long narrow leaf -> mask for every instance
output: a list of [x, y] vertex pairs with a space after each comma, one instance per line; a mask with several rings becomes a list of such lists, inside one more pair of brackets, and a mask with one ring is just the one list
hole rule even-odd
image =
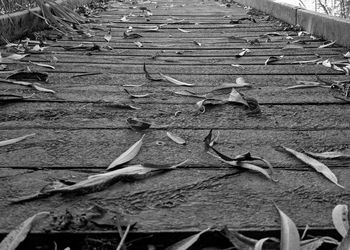
[[325, 177], [338, 186], [342, 188], [344, 188], [342, 185], [338, 184], [338, 182], [337, 178], [331, 170], [324, 164], [311, 157], [310, 157], [305, 154], [286, 147], [283, 147], [285, 150], [293, 155], [298, 159], [315, 169], [318, 172], [324, 175]]
[[212, 229], [208, 228], [196, 234], [178, 242], [173, 245], [166, 248], [165, 250], [186, 250], [190, 248], [193, 244], [197, 242], [201, 235], [211, 230]]
[[275, 205], [279, 213], [281, 222], [281, 241], [280, 250], [300, 250], [300, 239], [298, 231], [295, 224], [294, 223], [286, 214]]
[[23, 140], [27, 138], [35, 135], [35, 133], [33, 133], [31, 134], [25, 135], [20, 137], [7, 140], [1, 141], [0, 142], [0, 147], [5, 146], [16, 143]]
[[142, 145], [143, 139], [145, 135], [144, 134], [140, 140], [139, 140], [134, 144], [126, 151], [123, 153], [110, 164], [107, 168], [107, 170], [113, 169], [114, 168], [125, 163], [130, 161], [131, 160], [138, 154], [140, 150]]
[[180, 81], [168, 76], [161, 73], [160, 74], [163, 78], [169, 82], [173, 83], [180, 86], [194, 86], [194, 84], [191, 84], [183, 82]]
[[305, 153], [313, 157], [323, 159], [348, 159], [350, 158], [350, 154], [347, 154], [337, 151], [328, 152], [316, 153], [308, 151], [305, 151]]

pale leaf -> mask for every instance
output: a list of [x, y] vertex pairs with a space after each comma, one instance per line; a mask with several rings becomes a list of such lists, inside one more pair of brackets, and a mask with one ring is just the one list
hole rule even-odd
[[280, 250], [300, 250], [300, 239], [298, 231], [294, 222], [282, 211], [275, 205], [279, 213], [281, 222], [281, 241]]
[[237, 78], [236, 79], [236, 85], [237, 83], [236, 87], [251, 87], [252, 85], [250, 83], [246, 82], [244, 78], [243, 77], [239, 77]]
[[123, 153], [108, 166], [107, 169], [108, 170], [115, 168], [115, 167], [130, 161], [131, 160], [138, 154], [140, 150], [142, 145], [143, 139], [145, 135], [143, 135], [141, 139], [131, 146], [128, 150]]
[[347, 205], [338, 205], [333, 209], [332, 214], [332, 220], [335, 227], [339, 234], [342, 235], [343, 239], [347, 234], [349, 230], [348, 212], [348, 208]]
[[172, 140], [178, 144], [184, 145], [185, 143], [186, 145], [186, 141], [182, 138], [172, 133], [168, 132], [167, 131], [167, 136]]
[[135, 45], [140, 48], [144, 46], [143, 45], [141, 42], [137, 41], [138, 42], [134, 42]]
[[286, 88], [287, 89], [293, 89], [308, 88], [321, 87], [325, 87], [329, 88], [329, 86], [325, 86], [325, 84], [320, 82], [308, 81], [304, 81], [298, 80], [297, 83], [298, 85], [291, 86]]
[[201, 232], [189, 237], [178, 242], [173, 245], [166, 248], [165, 250], [186, 250], [190, 248], [193, 244], [197, 242], [201, 235], [211, 230], [210, 228], [209, 228], [202, 231]]
[[27, 236], [27, 235], [31, 230], [34, 224], [39, 220], [48, 215], [49, 215], [49, 212], [40, 212], [29, 218], [23, 222], [12, 231], [4, 238], [0, 244], [0, 249], [3, 250], [15, 250], [19, 245]]
[[194, 84], [191, 84], [183, 82], [180, 81], [168, 76], [161, 73], [160, 74], [163, 78], [169, 82], [173, 83], [180, 86], [194, 86]]
[[182, 28], [178, 28], [178, 30], [184, 33], [190, 33], [192, 31], [181, 29]]
[[305, 240], [301, 242], [301, 246], [300, 250], [315, 250], [319, 248], [322, 244], [326, 243], [328, 244], [339, 245], [339, 242], [333, 238], [329, 237], [326, 236], [326, 237], [317, 238], [313, 239]]
[[197, 41], [193, 41], [194, 44], [200, 47], [203, 45], [201, 43]]
[[6, 57], [7, 59], [16, 60], [20, 60], [29, 55], [27, 54], [12, 54]]
[[231, 92], [227, 100], [229, 102], [241, 103], [242, 104], [248, 107], [249, 107], [249, 105], [246, 100], [242, 97], [242, 95], [233, 88], [232, 88]]
[[104, 38], [108, 44], [110, 42], [112, 38], [110, 30], [104, 37]]
[[332, 182], [338, 186], [342, 188], [345, 188], [339, 184], [337, 178], [329, 168], [324, 164], [311, 157], [310, 157], [305, 154], [286, 147], [283, 147], [285, 150], [293, 155], [298, 159], [315, 169], [317, 172], [321, 173]]
[[344, 57], [349, 58], [350, 58], [350, 51], [348, 51], [345, 55], [344, 53]]
[[33, 133], [31, 134], [25, 135], [20, 137], [7, 140], [1, 141], [0, 142], [0, 147], [3, 146], [5, 146], [19, 142], [27, 138], [35, 135], [35, 133]]
[[148, 93], [144, 94], [132, 94], [126, 89], [123, 90], [131, 97], [129, 98], [144, 98], [149, 96], [152, 95]]
[[51, 65], [41, 63], [31, 62], [32, 64], [42, 67], [53, 69], [55, 69], [55, 67]]
[[141, 87], [145, 85], [146, 83], [138, 85], [129, 84], [121, 85], [124, 87]]
[[55, 91], [41, 87], [36, 84], [32, 84], [32, 87], [39, 91], [44, 92], [55, 94]]
[[263, 250], [263, 246], [266, 241], [268, 240], [272, 240], [276, 241], [274, 240], [276, 239], [272, 238], [266, 237], [268, 238], [264, 238], [257, 241], [254, 247], [254, 250]]
[[324, 44], [318, 47], [319, 48], [325, 48], [333, 46], [336, 42], [337, 41], [331, 41], [331, 42]]
[[284, 56], [282, 55], [278, 57], [274, 56], [272, 56], [268, 57], [264, 64], [267, 65], [274, 62], [281, 60]]
[[305, 153], [313, 157], [323, 159], [343, 159], [350, 158], [350, 154], [346, 154], [338, 151], [327, 152], [317, 153], [306, 151], [305, 152]]

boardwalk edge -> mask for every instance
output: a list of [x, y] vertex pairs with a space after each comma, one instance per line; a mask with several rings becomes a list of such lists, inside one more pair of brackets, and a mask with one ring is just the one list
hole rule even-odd
[[285, 3], [282, 3], [277, 0], [233, 0], [237, 3], [247, 6], [249, 6], [260, 11], [264, 12], [292, 25], [300, 25], [305, 30], [316, 36], [322, 37], [326, 40], [336, 40], [338, 44], [350, 48], [350, 20], [329, 16], [328, 15], [304, 9], [300, 7]]

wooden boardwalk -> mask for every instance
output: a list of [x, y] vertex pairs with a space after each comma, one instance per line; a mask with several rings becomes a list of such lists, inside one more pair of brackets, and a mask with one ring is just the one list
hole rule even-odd
[[[0, 84], [0, 91], [30, 95], [35, 92], [35, 96], [23, 102], [0, 105], [0, 141], [32, 133], [37, 135], [16, 144], [0, 148], [0, 231], [5, 233], [26, 218], [39, 211], [50, 211], [58, 215], [64, 214], [66, 209], [73, 213], [81, 213], [93, 205], [98, 205], [112, 212], [119, 212], [136, 222], [139, 231], [197, 231], [213, 225], [225, 225], [238, 230], [266, 230], [279, 228], [279, 219], [273, 201], [302, 228], [307, 224], [312, 228], [326, 229], [332, 228], [331, 211], [336, 204], [347, 204], [350, 196], [350, 160], [323, 160], [333, 171], [345, 189], [341, 189], [307, 166], [283, 151], [280, 146], [318, 152], [339, 150], [350, 153], [350, 119], [349, 104], [334, 97], [335, 91], [325, 88], [286, 90], [288, 86], [296, 85], [296, 80], [316, 81], [316, 74], [325, 80], [350, 80], [344, 73], [319, 65], [312, 64], [302, 65], [293, 62], [322, 58], [340, 58], [348, 50], [338, 47], [318, 49], [322, 41], [297, 36], [297, 32], [281, 30], [280, 23], [263, 15], [253, 17], [257, 22], [243, 21], [239, 24], [230, 24], [230, 20], [247, 17], [247, 10], [233, 4], [229, 8], [214, 0], [160, 0], [156, 3], [135, 4], [113, 2], [92, 25], [104, 30], [94, 30], [95, 36], [88, 38], [77, 37], [60, 39], [45, 51], [53, 53], [58, 60], [55, 70], [46, 70], [50, 76], [49, 83], [43, 87], [55, 90], [56, 94], [36, 92], [30, 88], [5, 84]], [[135, 182], [119, 182], [101, 192], [75, 196], [59, 195], [20, 204], [10, 204], [9, 199], [32, 194], [56, 179], [79, 181], [92, 174], [102, 172], [118, 156], [140, 138], [145, 133], [144, 144], [140, 152], [130, 165], [142, 163], [171, 164], [190, 159], [187, 165], [173, 171]], [[243, 77], [254, 86], [239, 91], [258, 100], [262, 114], [249, 114], [245, 107], [237, 105], [221, 105], [210, 108], [203, 114], [195, 114], [195, 103], [201, 99], [176, 95], [175, 91], [186, 90], [200, 93], [207, 92], [225, 83], [234, 83], [237, 77]], [[220, 133], [217, 149], [233, 157], [249, 151], [270, 161], [275, 168], [277, 184], [254, 172], [240, 172], [205, 153], [203, 140], [211, 128]], [[104, 36], [110, 28], [112, 50], [94, 51], [65, 51], [62, 46], [73, 46], [88, 42], [105, 45]], [[144, 62], [150, 74], [162, 73], [188, 83], [194, 83], [194, 87], [177, 86], [166, 81], [152, 82], [146, 79], [143, 70]], [[286, 32], [295, 40], [300, 39], [307, 40], [302, 49], [283, 50], [287, 43], [286, 35], [273, 37], [270, 42], [258, 36], [272, 32]], [[135, 31], [144, 37], [137, 39], [124, 39], [123, 34], [129, 26], [159, 25], [169, 23], [156, 32]], [[151, 128], [141, 132], [130, 130], [126, 122], [128, 117], [135, 117], [152, 123]], [[140, 110], [127, 110], [101, 104], [101, 100], [111, 103], [117, 101], [132, 102]], [[53, 54], [32, 54], [21, 61], [48, 63]], [[186, 139], [187, 145], [177, 145], [166, 136], [168, 130]], [[284, 55], [283, 59], [270, 65], [264, 65], [267, 57]], [[133, 94], [153, 93], [149, 97], [130, 99], [124, 88]], [[144, 18], [139, 6], [146, 6], [154, 15]], [[252, 40], [260, 38], [261, 44], [250, 44], [231, 36]], [[252, 51], [240, 58], [234, 56], [247, 47]], [[83, 73], [96, 73], [100, 74], [71, 78]], [[136, 88], [122, 87], [126, 84], [144, 85]], [[24, 67], [15, 63], [8, 65], [10, 69]], [[31, 65], [32, 69], [43, 71], [43, 68]], [[142, 42], [143, 47], [139, 48], [134, 41]], [[186, 34], [177, 28], [191, 31]], [[125, 15], [128, 21], [119, 20]]]

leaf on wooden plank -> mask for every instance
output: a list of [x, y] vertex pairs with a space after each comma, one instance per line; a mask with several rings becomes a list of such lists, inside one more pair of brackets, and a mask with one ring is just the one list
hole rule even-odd
[[101, 101], [99, 102], [105, 106], [113, 108], [127, 109], [136, 110], [140, 110], [141, 108], [133, 106], [129, 104], [124, 103], [115, 101], [113, 102]]
[[243, 68], [243, 66], [239, 64], [231, 64], [232, 67]]
[[135, 39], [143, 37], [142, 35], [135, 33], [130, 33], [130, 34], [126, 32], [124, 32], [123, 37], [125, 39]]
[[350, 58], [350, 51], [348, 51], [348, 52], [344, 54], [345, 59], [346, 58]]
[[190, 33], [191, 31], [179, 28], [178, 29], [179, 31], [185, 33]]
[[330, 86], [328, 86], [321, 82], [309, 81], [298, 80], [296, 85], [285, 88], [288, 89], [295, 89], [312, 88], [317, 87], [330, 88]]
[[138, 120], [140, 119], [132, 118], [127, 118], [127, 121], [128, 125], [132, 128], [130, 129], [139, 130], [144, 130], [150, 128], [151, 124], [144, 121]]
[[248, 107], [249, 107], [249, 106], [247, 102], [238, 91], [236, 91], [233, 87], [231, 91], [231, 92], [227, 100], [229, 102], [239, 103], [244, 105]]
[[135, 44], [135, 45], [140, 48], [144, 46], [143, 45], [141, 42], [137, 41], [133, 43]]
[[47, 48], [46, 47], [42, 47], [38, 44], [37, 44], [29, 51], [34, 52], [40, 52], [45, 51], [43, 50]]
[[47, 73], [37, 72], [20, 72], [13, 74], [7, 77], [7, 79], [15, 80], [20, 81], [39, 81], [46, 82], [48, 79], [48, 75]]
[[51, 65], [47, 64], [40, 63], [34, 62], [29, 62], [31, 63], [37, 66], [38, 66], [51, 69], [55, 69], [55, 67]]
[[263, 63], [266, 65], [270, 64], [274, 62], [276, 62], [280, 60], [285, 56], [282, 55], [278, 57], [274, 56], [271, 56], [267, 58], [267, 60]]
[[30, 56], [27, 54], [12, 54], [8, 56], [7, 55], [6, 59], [15, 60], [20, 60], [24, 58], [25, 57]]
[[281, 49], [284, 50], [303, 50], [304, 48], [303, 46], [294, 44], [289, 44], [285, 46]]
[[306, 36], [310, 35], [310, 33], [305, 31], [302, 31], [298, 32], [298, 35], [299, 37]]
[[189, 249], [192, 245], [198, 241], [202, 234], [203, 234], [211, 230], [211, 228], [208, 228], [194, 235], [180, 241], [166, 248], [165, 250], [185, 250]]
[[324, 159], [348, 159], [350, 158], [350, 154], [346, 154], [342, 152], [336, 151], [328, 152], [316, 153], [308, 151], [305, 151], [305, 153], [315, 158]]
[[1, 141], [0, 142], [0, 147], [10, 145], [21, 141], [27, 139], [25, 138], [31, 137], [35, 135], [35, 133], [31, 133], [33, 134], [30, 134], [19, 137], [7, 140]]
[[335, 41], [329, 41], [331, 42], [327, 42], [324, 44], [319, 46], [318, 48], [327, 48], [332, 46], [337, 42]]
[[236, 87], [250, 87], [253, 85], [250, 83], [246, 82], [246, 81], [243, 77], [239, 77], [237, 78], [236, 79]]
[[105, 40], [108, 44], [110, 42], [112, 38], [111, 32], [110, 29], [104, 37]]
[[182, 138], [175, 134], [168, 132], [166, 133], [169, 138], [178, 144], [183, 145], [187, 144], [186, 143], [186, 141]]
[[182, 90], [174, 92], [175, 94], [183, 96], [189, 96], [199, 98], [205, 98], [208, 96], [205, 94], [203, 95], [195, 93], [191, 91], [187, 90]]
[[252, 51], [249, 49], [244, 49], [246, 48], [242, 49], [242, 51], [234, 56], [237, 58], [243, 57], [246, 53], [248, 53]]
[[10, 94], [0, 94], [0, 105], [1, 103], [5, 103], [16, 102], [21, 101], [25, 99], [24, 97], [20, 95]]
[[270, 240], [276, 242], [278, 242], [278, 240], [274, 238], [268, 237], [266, 238], [264, 238], [257, 241], [254, 247], [254, 250], [263, 250], [263, 246], [266, 241]]
[[281, 222], [281, 230], [280, 249], [283, 250], [300, 250], [300, 239], [298, 231], [295, 224], [283, 211], [279, 209], [277, 205], [275, 205], [275, 206], [279, 213]]
[[18, 226], [13, 230], [1, 241], [0, 245], [0, 249], [3, 250], [15, 250], [23, 240], [25, 240], [28, 234], [31, 230], [35, 223], [36, 223], [40, 220], [49, 215], [49, 212], [40, 212], [31, 217], [27, 219]]
[[129, 20], [128, 21], [127, 16], [124, 16], [119, 20], [123, 22], [128, 22]]
[[107, 168], [107, 170], [110, 170], [114, 168], [132, 160], [138, 154], [140, 150], [142, 145], [143, 139], [145, 135], [143, 135], [142, 138], [132, 145], [128, 150], [123, 153], [112, 162]]
[[146, 79], [147, 79], [151, 81], [161, 81], [164, 79], [160, 78], [155, 78], [150, 75], [146, 68], [146, 64], [144, 62], [143, 68], [145, 75]]
[[8, 66], [4, 64], [0, 64], [0, 71], [2, 71], [6, 69], [7, 67]]
[[167, 80], [167, 81], [175, 84], [179, 86], [194, 86], [194, 84], [193, 84], [182, 82], [173, 78], [168, 76], [161, 73], [160, 74], [163, 78], [163, 79]]
[[159, 31], [159, 29], [160, 27], [156, 25], [141, 25], [139, 26], [132, 26], [134, 27], [132, 28], [137, 30], [138, 29], [143, 31], [144, 32], [155, 32]]
[[296, 61], [292, 63], [299, 64], [315, 64], [319, 62], [319, 61], [323, 59], [317, 58], [319, 59], [310, 60], [300, 61]]
[[35, 89], [41, 92], [43, 92], [55, 94], [56, 92], [54, 90], [48, 89], [38, 86], [38, 84], [33, 83], [31, 86]]
[[126, 89], [123, 90], [131, 97], [129, 98], [143, 98], [148, 97], [152, 94], [149, 93], [143, 94], [132, 94]]
[[348, 208], [348, 206], [346, 205], [338, 205], [333, 209], [332, 214], [332, 220], [335, 227], [339, 234], [344, 238], [348, 234], [349, 230]]
[[231, 231], [225, 226], [220, 232], [223, 236], [227, 238], [236, 249], [241, 250], [252, 250], [255, 248], [254, 247], [258, 241], [255, 239], [250, 238], [243, 235], [235, 231]]
[[193, 43], [198, 46], [201, 47], [203, 45], [199, 42], [194, 40]]
[[286, 147], [283, 147], [285, 150], [293, 155], [298, 159], [315, 169], [318, 172], [324, 175], [325, 177], [338, 186], [342, 188], [344, 188], [342, 185], [338, 184], [338, 182], [337, 178], [331, 170], [324, 164], [309, 156], [305, 154]]
[[338, 241], [333, 238], [325, 236], [326, 237], [317, 238], [301, 241], [301, 246], [300, 250], [314, 250], [319, 249], [319, 247], [325, 243], [330, 244], [337, 245], [341, 244]]

